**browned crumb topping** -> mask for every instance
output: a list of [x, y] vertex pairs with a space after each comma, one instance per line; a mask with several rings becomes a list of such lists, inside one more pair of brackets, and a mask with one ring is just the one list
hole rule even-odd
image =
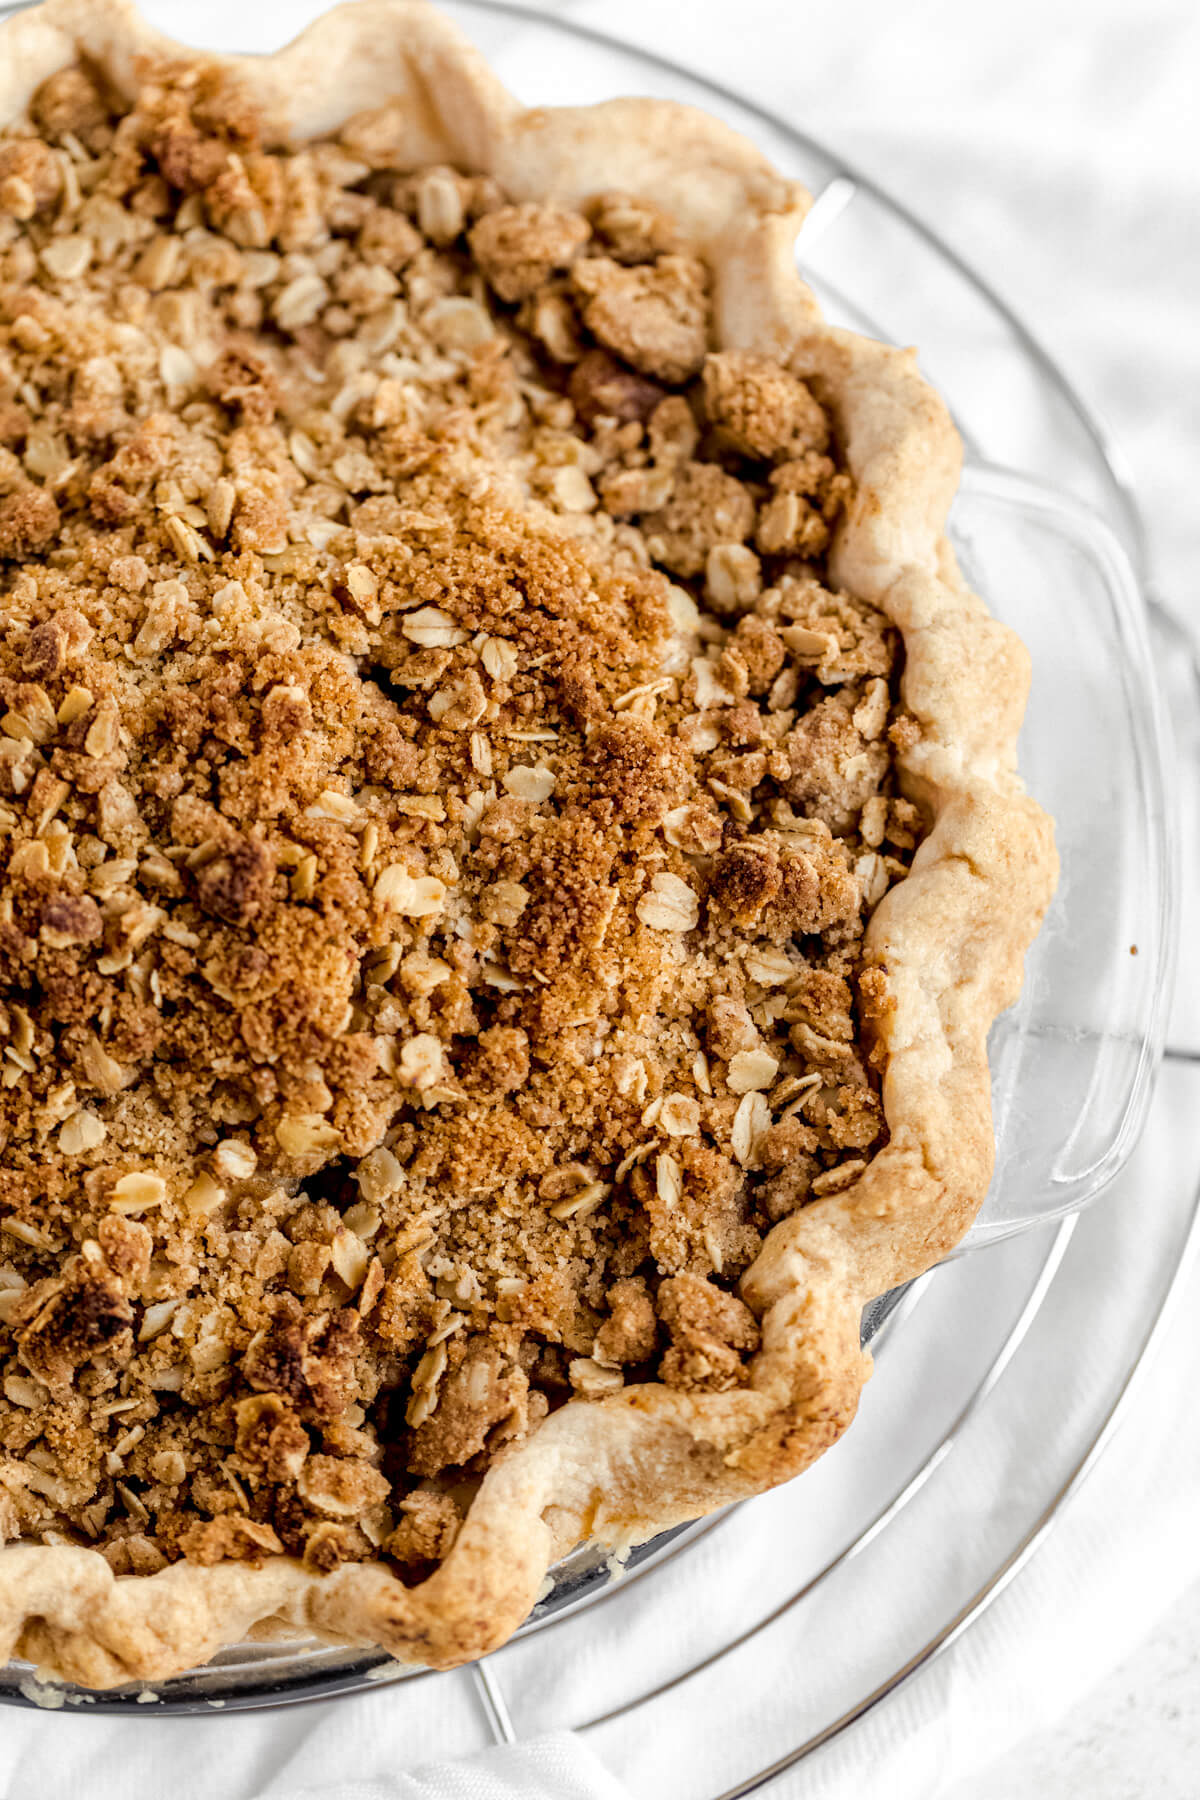
[[758, 355], [711, 352], [707, 272], [658, 212], [616, 193], [577, 213], [507, 202], [489, 180], [393, 167], [385, 119], [360, 120], [337, 141], [277, 151], [229, 83], [185, 67], [165, 71], [124, 111], [79, 68], [52, 78], [0, 150], [0, 1535], [97, 1544], [121, 1573], [291, 1551], [317, 1571], [382, 1551], [418, 1580], [452, 1544], [471, 1483], [557, 1405], [653, 1378], [692, 1391], [742, 1384], [759, 1328], [733, 1290], [773, 1221], [852, 1180], [884, 1129], [862, 1031], [888, 1004], [878, 975], [858, 970], [864, 916], [905, 869], [922, 821], [892, 790], [897, 642], [879, 613], [825, 584], [822, 557], [850, 489], [827, 414], [805, 383]]

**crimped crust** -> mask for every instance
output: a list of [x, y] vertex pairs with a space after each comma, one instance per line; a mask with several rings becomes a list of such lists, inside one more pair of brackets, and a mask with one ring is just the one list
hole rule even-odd
[[[381, 1646], [399, 1660], [446, 1667], [496, 1648], [526, 1616], [550, 1562], [584, 1537], [625, 1544], [762, 1490], [806, 1468], [849, 1424], [870, 1365], [858, 1344], [862, 1303], [929, 1267], [963, 1235], [985, 1194], [993, 1159], [986, 1038], [992, 1020], [1019, 992], [1023, 955], [1052, 895], [1056, 866], [1049, 820], [1024, 794], [1014, 766], [1028, 679], [1024, 649], [965, 586], [942, 534], [959, 467], [959, 444], [941, 403], [919, 378], [914, 357], [826, 326], [796, 274], [791, 248], [807, 199], [741, 140], [708, 117], [667, 103], [633, 100], [587, 109], [522, 110], [445, 20], [422, 4], [373, 0], [332, 13], [276, 58], [232, 60], [279, 141], [317, 136], [387, 102], [371, 129], [388, 134], [396, 167], [442, 161], [493, 176], [513, 199], [574, 206], [615, 187], [666, 208], [711, 270], [718, 345], [770, 354], [817, 383], [835, 415], [855, 493], [829, 559], [835, 581], [891, 618], [905, 641], [904, 703], [920, 729], [897, 757], [906, 792], [933, 820], [907, 875], [877, 906], [865, 947], [881, 978], [875, 1024], [884, 1051], [883, 1102], [890, 1139], [852, 1186], [813, 1201], [775, 1227], [740, 1287], [762, 1330], [746, 1387], [700, 1394], [649, 1383], [560, 1408], [485, 1478], [453, 1547], [433, 1576], [407, 1588], [382, 1563], [350, 1564], [319, 1576], [289, 1557], [269, 1556], [263, 1565], [178, 1563], [154, 1575], [117, 1576], [96, 1551], [15, 1543], [0, 1551], [0, 1654], [30, 1658], [45, 1672], [93, 1687], [173, 1675], [268, 1620], [337, 1641]], [[129, 92], [139, 54], [180, 54], [119, 0], [50, 0], [0, 29], [0, 120], [18, 116], [39, 84], [82, 52]]]

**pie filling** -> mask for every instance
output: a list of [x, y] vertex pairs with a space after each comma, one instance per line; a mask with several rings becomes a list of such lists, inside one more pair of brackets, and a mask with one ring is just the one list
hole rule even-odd
[[228, 78], [181, 65], [148, 73], [132, 110], [77, 67], [50, 79], [0, 153], [0, 1537], [93, 1546], [122, 1574], [287, 1551], [316, 1571], [379, 1555], [414, 1582], [447, 1552], [482, 1473], [565, 1401], [596, 1402], [633, 1382], [711, 1393], [746, 1384], [759, 1330], [736, 1285], [775, 1221], [852, 1182], [886, 1137], [869, 1038], [883, 983], [861, 960], [865, 917], [909, 863], [922, 819], [896, 789], [894, 755], [917, 731], [898, 705], [899, 640], [880, 612], [829, 586], [823, 557], [853, 490], [821, 394], [762, 356], [710, 350], [708, 275], [661, 214], [626, 195], [598, 194], [581, 213], [509, 203], [493, 182], [440, 167], [397, 173], [373, 119], [302, 150], [263, 149], [257, 119]]

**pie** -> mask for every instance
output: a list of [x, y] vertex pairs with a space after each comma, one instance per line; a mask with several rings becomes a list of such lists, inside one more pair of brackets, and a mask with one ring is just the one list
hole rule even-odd
[[394, 0], [333, 13], [273, 59], [203, 58], [154, 35], [121, 0], [53, 0], [0, 28], [0, 1652], [92, 1688], [175, 1674], [255, 1631], [287, 1629], [446, 1667], [494, 1649], [526, 1616], [553, 1561], [585, 1538], [621, 1548], [797, 1474], [847, 1427], [870, 1364], [858, 1341], [863, 1302], [930, 1266], [960, 1238], [985, 1194], [993, 1158], [986, 1043], [1055, 883], [1051, 828], [1015, 773], [1027, 656], [965, 586], [942, 533], [959, 466], [958, 438], [912, 356], [824, 324], [792, 257], [807, 197], [714, 119], [658, 101], [524, 112], [434, 10]]

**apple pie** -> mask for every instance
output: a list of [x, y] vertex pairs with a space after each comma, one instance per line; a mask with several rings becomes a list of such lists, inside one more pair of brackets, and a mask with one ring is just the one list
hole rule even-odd
[[964, 584], [944, 537], [960, 446], [913, 356], [826, 325], [796, 271], [793, 246], [808, 198], [716, 120], [659, 101], [525, 112], [432, 8], [390, 0], [337, 10], [274, 58], [203, 57], [162, 40], [121, 0], [51, 0], [0, 29], [0, 1653], [94, 1688], [175, 1674], [259, 1629], [292, 1630], [445, 1667], [493, 1649], [525, 1618], [553, 1561], [583, 1539], [623, 1547], [799, 1473], [847, 1427], [870, 1364], [858, 1341], [863, 1302], [929, 1267], [962, 1236], [986, 1192], [993, 1156], [986, 1043], [1055, 883], [1051, 827], [1015, 774], [1027, 656]]

